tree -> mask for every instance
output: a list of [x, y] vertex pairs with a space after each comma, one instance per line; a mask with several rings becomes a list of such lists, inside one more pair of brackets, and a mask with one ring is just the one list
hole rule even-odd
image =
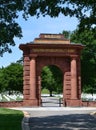
[[9, 52], [10, 54], [11, 50], [9, 46], [11, 46], [9, 45], [13, 46], [15, 45], [14, 38], [15, 37], [19, 37], [19, 39], [22, 35], [21, 33], [21, 29], [20, 27], [16, 21], [16, 20], [18, 17], [18, 11], [24, 10], [23, 9], [23, 4], [21, 0], [19, 1], [15, 0], [11, 1], [13, 0], [0, 0], [0, 55], [3, 56], [1, 55], [5, 52]]
[[3, 77], [2, 79], [3, 75], [3, 68], [0, 68], [0, 91], [1, 93], [4, 89], [3, 84], [2, 80], [3, 82]]
[[21, 28], [16, 21], [17, 18], [19, 18], [18, 12], [21, 12], [22, 16], [26, 19], [30, 16], [35, 16], [40, 17], [40, 15], [44, 16], [48, 15], [52, 17], [58, 17], [61, 12], [64, 16], [68, 16], [72, 17], [74, 16], [78, 18], [79, 22], [79, 27], [82, 32], [84, 29], [85, 28], [89, 28], [93, 29], [94, 32], [96, 32], [96, 4], [95, 0], [88, 0], [86, 3], [86, 0], [81, 0], [83, 1], [77, 0], [39, 0], [4, 0], [0, 0], [0, 55], [1, 55], [5, 52], [11, 52], [10, 45], [13, 46], [15, 45], [14, 38], [15, 37], [19, 37], [19, 39], [22, 35], [22, 31]]
[[78, 29], [74, 31], [71, 36], [71, 41], [77, 43], [81, 43], [85, 45], [85, 49], [82, 51], [81, 64], [81, 70], [82, 80], [83, 92], [92, 93], [92, 95], [94, 91], [96, 94], [96, 38], [94, 33], [92, 29], [87, 29], [80, 33], [78, 30]]
[[70, 39], [71, 33], [71, 31], [68, 31], [64, 30], [63, 29], [62, 34], [64, 34], [64, 36], [66, 39]]
[[63, 80], [62, 77], [63, 79], [62, 73], [57, 67], [52, 65], [53, 66], [45, 66], [42, 70], [42, 77], [41, 75], [42, 79], [42, 84], [41, 82], [42, 86], [42, 89], [45, 88], [49, 90], [50, 94], [50, 96], [52, 96], [52, 92], [54, 91], [58, 93], [61, 93], [63, 88], [62, 85], [63, 87], [62, 82], [63, 84]]
[[15, 63], [11, 63], [10, 65], [4, 68], [0, 69], [1, 70], [0, 73], [0, 84], [2, 89], [1, 90], [1, 91], [5, 90], [3, 91], [9, 91], [10, 94], [10, 91], [18, 91], [22, 92], [23, 90], [23, 68], [21, 64]]
[[26, 12], [32, 16], [36, 15], [38, 17], [41, 15], [45, 16], [48, 15], [52, 17], [58, 17], [61, 12], [64, 16], [68, 16], [72, 17], [74, 16], [78, 18], [79, 22], [79, 29], [83, 31], [85, 27], [86, 28], [93, 28], [95, 32], [96, 30], [96, 4], [95, 0], [91, 0], [90, 2], [90, 0], [86, 2], [86, 0], [78, 1], [80, 0], [51, 0], [53, 1], [47, 0], [36, 0], [29, 2], [29, 6], [30, 5], [27, 10], [29, 10]]

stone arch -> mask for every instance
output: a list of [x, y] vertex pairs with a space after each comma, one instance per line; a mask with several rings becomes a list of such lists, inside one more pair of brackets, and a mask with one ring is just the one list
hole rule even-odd
[[[43, 58], [42, 57], [41, 58], [39, 57], [37, 58], [37, 63], [39, 67], [37, 68], [37, 70], [39, 72], [39, 70], [41, 70], [41, 68], [43, 68], [44, 66], [47, 66], [47, 65], [54, 65], [57, 66], [63, 72], [67, 71], [66, 69], [68, 68], [66, 66], [69, 66], [70, 64], [68, 60], [68, 57], [66, 57], [65, 59], [63, 58], [56, 57], [55, 59], [54, 57], [45, 57], [45, 58], [43, 57]], [[62, 61], [63, 59], [64, 61]], [[38, 70], [38, 69], [40, 69]], [[70, 59], [70, 58], [69, 59]], [[67, 60], [66, 59], [67, 59]]]
[[63, 96], [64, 94], [63, 104], [64, 104], [66, 100], [66, 106], [80, 106], [81, 104], [81, 83], [80, 64], [80, 55], [81, 51], [83, 48], [83, 46], [79, 44], [72, 44], [71, 45], [70, 40], [65, 39], [63, 35], [59, 34], [40, 34], [40, 37], [35, 39], [32, 43], [22, 44], [20, 45], [20, 49], [23, 50], [24, 62], [24, 94], [24, 102], [23, 100], [24, 105], [31, 106], [40, 106], [41, 104], [40, 89], [41, 82], [40, 75], [42, 67], [48, 65], [55, 65], [57, 66], [62, 70], [63, 74], [63, 85], [64, 89]]

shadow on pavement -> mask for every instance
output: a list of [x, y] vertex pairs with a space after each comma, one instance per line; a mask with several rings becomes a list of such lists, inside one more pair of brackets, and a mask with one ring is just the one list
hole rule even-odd
[[59, 115], [39, 117], [30, 117], [28, 122], [29, 124], [30, 130], [40, 130], [38, 129], [45, 130], [49, 129], [52, 130], [96, 130], [96, 118], [90, 115], [86, 114], [71, 114], [67, 115]]

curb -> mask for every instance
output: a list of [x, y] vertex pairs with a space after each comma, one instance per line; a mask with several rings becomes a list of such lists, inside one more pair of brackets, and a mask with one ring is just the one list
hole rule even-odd
[[23, 110], [24, 116], [24, 117], [22, 121], [22, 130], [30, 130], [29, 124], [30, 120], [30, 116], [28, 112], [24, 111]]
[[90, 115], [95, 116], [96, 116], [96, 111], [91, 113], [90, 114]]
[[28, 112], [24, 111], [23, 110], [24, 116], [25, 117], [30, 117], [30, 114]]

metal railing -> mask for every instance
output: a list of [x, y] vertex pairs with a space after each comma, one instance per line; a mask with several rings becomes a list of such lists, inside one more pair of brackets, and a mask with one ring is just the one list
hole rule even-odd
[[43, 107], [46, 106], [46, 107], [49, 106], [55, 107], [59, 107], [63, 106], [63, 102], [62, 98], [50, 97], [44, 97], [46, 98], [42, 98], [41, 106]]

